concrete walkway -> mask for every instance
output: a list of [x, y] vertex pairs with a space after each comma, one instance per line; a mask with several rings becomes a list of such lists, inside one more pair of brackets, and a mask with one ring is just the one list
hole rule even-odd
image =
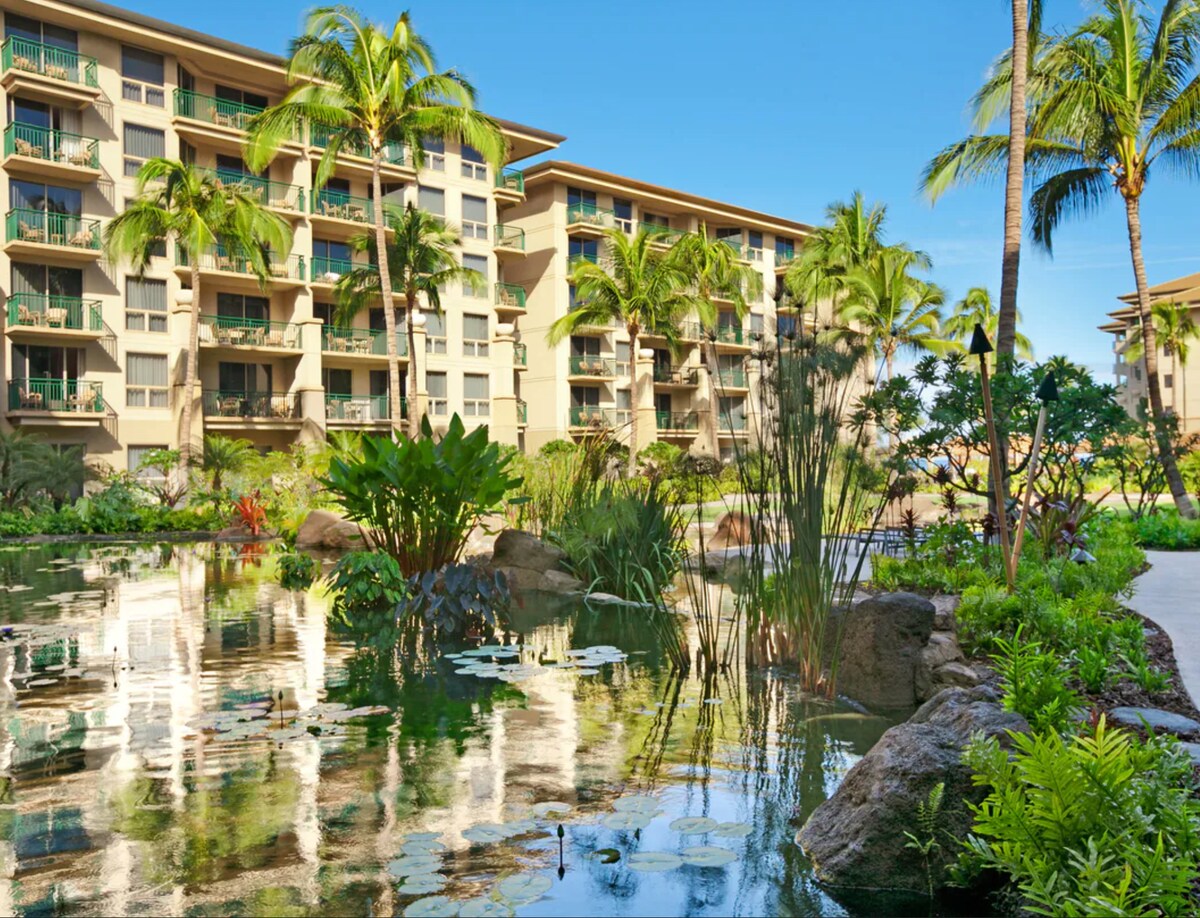
[[1147, 551], [1146, 556], [1152, 568], [1134, 581], [1135, 592], [1128, 605], [1136, 611], [1159, 624], [1171, 638], [1176, 659], [1184, 685], [1194, 702], [1200, 707], [1200, 552], [1181, 551], [1177, 552]]

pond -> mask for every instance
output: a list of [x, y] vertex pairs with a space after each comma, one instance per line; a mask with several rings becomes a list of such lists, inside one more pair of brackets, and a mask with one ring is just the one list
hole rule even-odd
[[529, 602], [514, 611], [506, 648], [400, 665], [359, 649], [326, 627], [330, 598], [320, 590], [286, 592], [272, 580], [272, 557], [259, 546], [62, 545], [0, 550], [0, 914], [375, 914], [666, 915], [838, 914], [842, 908], [819, 889], [792, 837], [807, 815], [893, 721], [801, 695], [788, 672], [731, 673], [712, 680], [675, 678], [636, 613]]

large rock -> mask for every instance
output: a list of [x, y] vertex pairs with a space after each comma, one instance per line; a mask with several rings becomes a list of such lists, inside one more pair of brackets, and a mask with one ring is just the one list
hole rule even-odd
[[843, 614], [837, 686], [839, 692], [869, 707], [878, 708], [901, 708], [914, 706], [922, 699], [918, 690], [917, 672], [922, 663], [922, 655], [932, 633], [935, 610], [929, 600], [911, 593], [897, 592], [866, 599], [853, 605]]
[[332, 510], [318, 509], [310, 512], [298, 529], [296, 543], [297, 549], [324, 549], [343, 550], [358, 549], [364, 547], [367, 541], [359, 525], [347, 520], [340, 514]]
[[1190, 717], [1165, 710], [1147, 707], [1122, 706], [1113, 708], [1109, 714], [1109, 719], [1120, 724], [1133, 727], [1147, 726], [1153, 731], [1163, 731], [1175, 734], [1190, 735], [1200, 733], [1200, 723]]
[[747, 545], [751, 543], [752, 533], [752, 518], [743, 511], [728, 511], [717, 518], [713, 535], [707, 544], [710, 549], [720, 549]]
[[954, 633], [946, 631], [933, 631], [920, 653], [914, 676], [917, 700], [923, 702], [933, 697], [942, 686], [938, 686], [938, 674], [945, 665], [953, 663], [966, 663]]
[[549, 545], [530, 534], [519, 530], [507, 529], [499, 534], [495, 541], [491, 565], [496, 568], [516, 568], [544, 572], [557, 569], [566, 557], [565, 552], [555, 546]]
[[[981, 802], [985, 789], [971, 785], [971, 771], [962, 762], [962, 751], [975, 733], [998, 738], [1007, 745], [1009, 732], [1028, 732], [1029, 726], [1021, 716], [1002, 709], [995, 691], [985, 686], [972, 689], [946, 689], [921, 707], [908, 722], [889, 729], [847, 775], [834, 795], [816, 808], [796, 837], [821, 881], [835, 887], [923, 891], [927, 883], [925, 866], [919, 853], [905, 847], [908, 832], [918, 832], [915, 821], [918, 806], [940, 781], [945, 788], [939, 826], [957, 838], [964, 838], [972, 822], [967, 804]], [[942, 853], [947, 859], [957, 856], [956, 847], [943, 836]], [[940, 885], [944, 874], [939, 864], [934, 879]]]

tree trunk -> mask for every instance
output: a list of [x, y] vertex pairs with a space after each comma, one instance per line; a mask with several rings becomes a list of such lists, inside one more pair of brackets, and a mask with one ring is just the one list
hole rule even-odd
[[192, 265], [190, 273], [192, 300], [190, 308], [188, 350], [186, 356], [187, 361], [184, 385], [184, 399], [181, 416], [180, 465], [186, 476], [190, 468], [192, 448], [192, 429], [194, 394], [198, 377], [198, 362], [200, 290], [200, 280], [198, 256], [193, 254], [190, 260]]
[[[884, 355], [886, 378], [888, 383], [892, 382], [894, 373], [894, 351], [890, 345], [886, 347]], [[894, 429], [894, 424], [889, 423], [889, 432], [888, 437], [890, 449], [894, 450], [898, 444], [898, 440], [897, 435]]]
[[410, 436], [414, 439], [419, 435], [421, 418], [418, 416], [416, 395], [418, 387], [418, 372], [416, 363], [415, 344], [416, 337], [413, 322], [413, 317], [416, 304], [416, 291], [408, 287], [406, 291], [406, 331], [408, 350], [408, 392], [409, 428]]
[[640, 401], [640, 384], [639, 359], [637, 343], [638, 329], [636, 325], [628, 325], [627, 330], [630, 341], [630, 352], [632, 372], [631, 391], [632, 408], [630, 430], [629, 455], [627, 469], [628, 476], [632, 478], [637, 474], [637, 461]]
[[1164, 411], [1158, 370], [1156, 330], [1154, 326], [1143, 257], [1139, 207], [1139, 197], [1130, 194], [1125, 199], [1130, 249], [1136, 283], [1147, 387], [1151, 408], [1151, 421], [1169, 489], [1181, 517], [1192, 519], [1197, 516], [1181, 477], [1168, 434], [1162, 425]]
[[720, 459], [720, 394], [723, 389], [723, 385], [720, 379], [719, 357], [713, 339], [707, 339], [707, 347], [709, 366], [710, 398], [710, 417], [712, 434], [711, 441], [712, 452], [715, 459]]
[[[372, 180], [375, 240], [384, 313], [387, 351], [389, 394], [389, 411], [393, 432], [401, 430], [402, 416], [401, 390], [396, 337], [395, 307], [387, 255], [386, 230], [380, 171], [382, 158], [381, 150], [377, 145], [372, 151]], [[410, 436], [415, 437], [419, 428], [414, 429], [410, 416]], [[409, 358], [410, 366], [415, 365], [415, 355], [410, 353]], [[409, 318], [409, 333], [411, 337], [411, 310]]]
[[1016, 321], [1023, 197], [1023, 175], [1026, 140], [1026, 83], [1028, 68], [1028, 0], [1012, 0], [1012, 25], [1013, 39], [1011, 60], [1012, 68], [1009, 141], [1006, 182], [1002, 268], [996, 349], [997, 353], [996, 367], [998, 372], [1006, 372], [1005, 362], [1000, 357], [1012, 357], [1015, 350]]

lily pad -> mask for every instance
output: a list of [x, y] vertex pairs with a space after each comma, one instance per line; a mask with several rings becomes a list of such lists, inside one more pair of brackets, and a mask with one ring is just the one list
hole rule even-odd
[[436, 840], [430, 839], [411, 839], [403, 843], [400, 849], [404, 855], [419, 856], [429, 856], [441, 854], [446, 850], [445, 845]]
[[510, 833], [505, 826], [498, 824], [488, 824], [484, 823], [468, 828], [462, 832], [463, 837], [469, 841], [476, 843], [488, 844], [503, 841], [509, 837]]
[[571, 804], [559, 801], [546, 801], [532, 806], [531, 810], [535, 816], [543, 818], [554, 814], [562, 814], [569, 813], [573, 808]]
[[591, 676], [598, 675], [600, 671], [594, 668], [578, 668], [573, 670], [576, 675], [583, 676]]
[[717, 821], [708, 817], [684, 817], [673, 820], [669, 825], [670, 829], [684, 835], [705, 834], [715, 829], [718, 825]]
[[504, 903], [483, 897], [477, 897], [464, 902], [458, 914], [463, 918], [510, 918], [513, 914], [511, 908]]
[[430, 896], [413, 902], [404, 911], [405, 918], [451, 918], [458, 914], [459, 904], [445, 896]]
[[684, 863], [691, 866], [706, 867], [719, 867], [731, 863], [737, 859], [737, 855], [732, 850], [714, 846], [695, 846], [683, 849], [681, 855]]
[[602, 863], [608, 864], [615, 863], [620, 860], [620, 853], [618, 849], [612, 848], [604, 848], [593, 852], [592, 855]]
[[627, 862], [630, 869], [641, 872], [664, 872], [678, 868], [684, 863], [680, 856], [666, 852], [635, 852], [629, 856]]
[[407, 878], [403, 884], [398, 887], [398, 893], [405, 895], [427, 895], [441, 891], [447, 884], [446, 878], [436, 874], [420, 875]]
[[651, 814], [638, 811], [623, 811], [607, 815], [603, 820], [603, 825], [608, 828], [619, 831], [631, 831], [644, 828], [650, 824], [652, 818]]
[[641, 795], [632, 795], [619, 798], [613, 802], [612, 806], [614, 810], [622, 812], [632, 811], [647, 812], [653, 812], [658, 808], [659, 802], [655, 797]]
[[387, 868], [389, 873], [397, 877], [406, 877], [424, 874], [436, 873], [442, 866], [442, 859], [429, 855], [406, 855], [390, 862]]
[[552, 888], [552, 882], [549, 878], [539, 874], [520, 874], [507, 877], [497, 884], [497, 890], [501, 896], [511, 904], [520, 905], [532, 903], [542, 896]]
[[717, 837], [732, 838], [742, 838], [747, 836], [751, 833], [752, 828], [749, 824], [736, 822], [724, 822], [717, 825], [712, 834]]

